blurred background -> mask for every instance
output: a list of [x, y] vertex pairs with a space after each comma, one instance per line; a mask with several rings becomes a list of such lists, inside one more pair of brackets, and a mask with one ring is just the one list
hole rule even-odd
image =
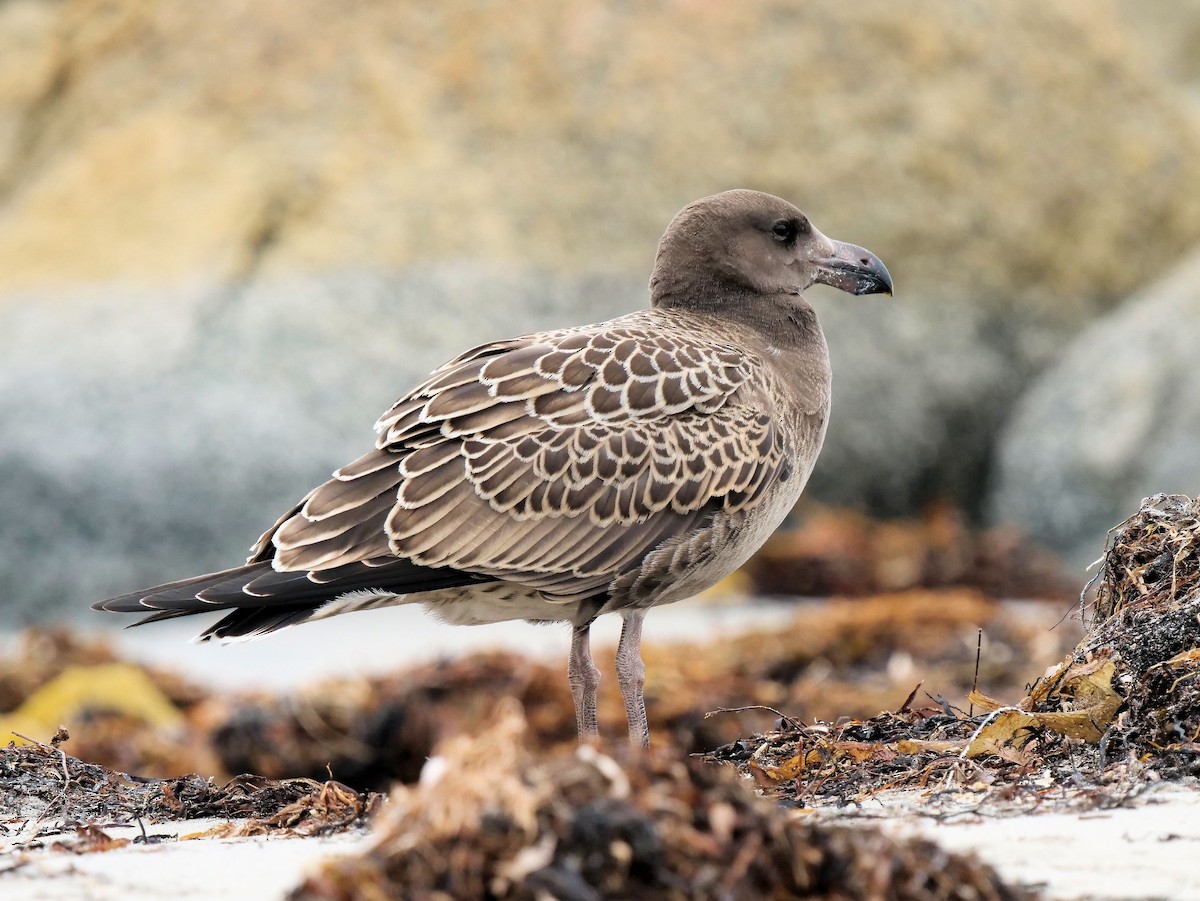
[[[1019, 597], [1065, 581], [1077, 591], [1110, 528], [1150, 493], [1200, 491], [1200, 2], [808, 0], [804, 2], [391, 2], [87, 0], [0, 0], [0, 624], [11, 626], [82, 613], [93, 599], [237, 562], [278, 513], [372, 441], [371, 422], [414, 380], [468, 345], [521, 332], [603, 319], [644, 306], [656, 240], [676, 210], [695, 198], [738, 186], [766, 190], [797, 202], [826, 234], [869, 247], [888, 263], [898, 288], [894, 301], [812, 292], [834, 356], [834, 412], [826, 446], [795, 526], [751, 566], [751, 589], [776, 594], [853, 593], [959, 581]], [[1046, 552], [1065, 562], [1056, 578]]]

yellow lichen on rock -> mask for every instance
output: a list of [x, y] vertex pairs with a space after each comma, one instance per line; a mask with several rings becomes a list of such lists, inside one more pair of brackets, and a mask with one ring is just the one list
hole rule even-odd
[[567, 268], [608, 268], [642, 275], [663, 222], [688, 199], [742, 184], [798, 200], [830, 233], [845, 234], [904, 264], [897, 276], [918, 293], [965, 291], [998, 307], [1030, 301], [1059, 318], [1078, 318], [1115, 299], [1200, 237], [1200, 138], [1190, 109], [1151, 73], [1112, 10], [1086, 0], [1052, 4], [1023, 0], [965, 8], [949, 0], [735, 4], [656, 3], [625, 6], [533, 0], [514, 8], [457, 1], [431, 5], [295, 2], [171, 4], [155, 0], [55, 3], [24, 0], [0, 8], [0, 104], [0, 293], [105, 280], [234, 279], [252, 269], [275, 273], [470, 258]]

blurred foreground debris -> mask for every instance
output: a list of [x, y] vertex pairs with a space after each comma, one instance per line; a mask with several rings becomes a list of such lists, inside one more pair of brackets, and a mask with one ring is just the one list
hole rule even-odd
[[961, 512], [947, 504], [928, 507], [922, 518], [914, 520], [878, 520], [852, 510], [808, 505], [800, 528], [779, 530], [743, 569], [757, 594], [768, 596], [862, 596], [916, 589], [973, 588], [995, 598], [1070, 598], [1077, 590], [1060, 560], [1010, 527], [995, 527], [981, 531], [970, 527]]
[[929, 842], [892, 839], [877, 830], [810, 823], [756, 797], [749, 788], [715, 767], [659, 750], [621, 763], [589, 746], [541, 758], [524, 752], [525, 723], [517, 704], [503, 705], [493, 724], [478, 738], [457, 737], [441, 747], [418, 786], [398, 788], [391, 796], [374, 846], [363, 855], [330, 862], [290, 895], [292, 901], [349, 901], [363, 897], [553, 899], [568, 901], [619, 899], [835, 898], [840, 899], [1017, 899], [1025, 895], [1003, 884], [992, 869], [971, 857], [947, 852]]
[[897, 711], [867, 719], [810, 725], [785, 718], [775, 731], [728, 744], [709, 757], [732, 762], [770, 794], [802, 803], [857, 802], [885, 789], [946, 783], [995, 799], [1037, 803], [1053, 788], [1061, 800], [1069, 788], [1084, 805], [1117, 803], [1152, 780], [1200, 774], [1200, 500], [1160, 495], [1146, 500], [1139, 511], [1114, 530], [1098, 577], [1091, 629], [1065, 660], [1049, 669], [1017, 704], [1004, 704], [976, 689], [969, 698], [981, 713], [971, 716], [947, 704], [912, 707], [912, 698]]

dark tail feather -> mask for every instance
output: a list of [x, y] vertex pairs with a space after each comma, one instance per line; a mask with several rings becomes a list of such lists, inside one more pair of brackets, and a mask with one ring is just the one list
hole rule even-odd
[[150, 613], [131, 625], [135, 626], [209, 612], [230, 611], [225, 617], [199, 635], [199, 640], [244, 637], [278, 630], [307, 620], [326, 603], [350, 592], [366, 590], [395, 595], [404, 595], [491, 581], [488, 577], [446, 568], [423, 567], [401, 557], [379, 565], [356, 563], [318, 572], [278, 572], [266, 561], [157, 586], [95, 603], [93, 609], [123, 613]]
[[201, 611], [175, 610], [160, 611], [136, 621], [126, 626], [126, 628], [131, 628], [156, 622], [193, 615]]
[[[216, 603], [204, 604], [196, 598], [197, 593], [209, 587], [242, 577], [244, 583], [249, 581], [257, 575], [271, 568], [269, 563], [256, 563], [164, 584], [96, 602], [92, 605], [92, 609], [122, 613], [138, 613], [147, 610], [171, 610], [175, 615], [221, 609], [221, 605]], [[157, 621], [154, 617], [141, 622]], [[170, 617], [164, 616], [157, 619], [165, 619]], [[190, 608], [194, 602], [195, 609]]]
[[202, 632], [195, 640], [201, 642], [218, 639], [247, 638], [272, 632], [305, 622], [319, 609], [319, 605], [306, 604], [292, 607], [250, 608], [236, 609]]

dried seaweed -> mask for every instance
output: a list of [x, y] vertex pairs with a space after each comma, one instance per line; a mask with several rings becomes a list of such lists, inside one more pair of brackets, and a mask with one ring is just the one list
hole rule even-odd
[[322, 783], [307, 779], [272, 780], [247, 774], [218, 785], [213, 779], [192, 775], [171, 779], [150, 779], [132, 776], [79, 760], [53, 745], [31, 743], [0, 748], [0, 797], [5, 798], [0, 821], [34, 823], [29, 838], [103, 824], [127, 824], [142, 820], [154, 823], [209, 817], [249, 820], [257, 831], [290, 831], [305, 834], [339, 830], [367, 820], [379, 802], [377, 795], [363, 794], [333, 781]]
[[1144, 500], [1139, 510], [1111, 531], [1109, 546], [1104, 557], [1093, 609], [1098, 622], [1102, 625], [1117, 616], [1167, 604], [1172, 604], [1195, 594], [1200, 586], [1200, 500], [1177, 495], [1158, 494]]
[[[790, 627], [691, 648], [649, 648], [648, 699], [659, 745], [653, 753], [617, 760], [589, 747], [574, 750], [570, 700], [558, 667], [506, 654], [487, 654], [424, 666], [390, 678], [345, 680], [285, 698], [220, 699], [168, 690], [181, 711], [206, 710], [187, 724], [216, 723], [203, 738], [221, 751], [226, 767], [263, 770], [222, 783], [192, 775], [169, 779], [134, 778], [79, 761], [54, 744], [0, 748], [0, 796], [36, 823], [29, 836], [55, 836], [49, 847], [82, 854], [121, 846], [103, 828], [107, 823], [220, 816], [235, 821], [192, 837], [325, 833], [358, 826], [373, 814], [380, 799], [333, 781], [267, 776], [319, 775], [327, 761], [357, 782], [407, 781], [392, 796], [375, 845], [366, 854], [327, 865], [292, 894], [295, 900], [376, 897], [561, 899], [644, 898], [1019, 898], [985, 866], [920, 841], [899, 841], [867, 828], [834, 827], [796, 810], [858, 804], [917, 788], [926, 814], [1022, 812], [1046, 803], [1089, 808], [1123, 804], [1149, 782], [1200, 771], [1200, 502], [1159, 495], [1114, 530], [1098, 581], [1091, 629], [1059, 664], [1017, 691], [1029, 657], [1049, 654], [1061, 642], [973, 592], [915, 592], [804, 609]], [[998, 662], [985, 655], [967, 702], [956, 705], [916, 688], [895, 712], [821, 723], [811, 711], [860, 712], [896, 690], [897, 678], [918, 673], [952, 697], [965, 696], [973, 680], [974, 638], [984, 625]], [[93, 749], [135, 725], [95, 710], [82, 721]], [[71, 666], [113, 663], [62, 635], [55, 641]], [[615, 731], [623, 711], [613, 693], [602, 698], [601, 723]], [[9, 700], [39, 686], [9, 671]], [[69, 668], [42, 660], [39, 675], [53, 678]], [[754, 717], [771, 728], [739, 738]], [[721, 745], [701, 758], [679, 753]], [[740, 711], [702, 716], [721, 704]]]
[[324, 835], [342, 831], [353, 826], [365, 824], [377, 811], [383, 798], [376, 794], [362, 794], [339, 782], [329, 780], [322, 784], [313, 783], [309, 780], [287, 780], [287, 784], [308, 783], [311, 790], [267, 816], [261, 814], [225, 824], [207, 832], [192, 837], [243, 837], [284, 832], [295, 835]]
[[1033, 683], [1022, 700], [1006, 705], [977, 690], [968, 697], [983, 713], [973, 717], [947, 704], [874, 717], [808, 726], [786, 718], [776, 730], [741, 739], [713, 752], [710, 759], [730, 761], [771, 795], [801, 803], [858, 803], [882, 791], [902, 786], [928, 787], [937, 773], [941, 788], [966, 787], [995, 799], [1036, 800], [1053, 788], [1058, 798], [1102, 806], [1122, 799], [1148, 779], [1200, 774], [1200, 500], [1160, 495], [1146, 500], [1139, 511], [1113, 530], [1096, 589], [1092, 627], [1073, 651]]
[[786, 722], [782, 729], [732, 743], [707, 754], [709, 760], [732, 762], [765, 793], [781, 800], [804, 806], [859, 803], [878, 791], [910, 785], [924, 787], [938, 760], [958, 760], [976, 726], [976, 721], [937, 706], [882, 714], [866, 720], [848, 719], [835, 724]]
[[[119, 661], [109, 646], [54, 630], [25, 634], [20, 651], [0, 672], [8, 673], [9, 703], [28, 706], [74, 666], [92, 675], [93, 700], [61, 710], [51, 703], [42, 720], [70, 725], [72, 755], [116, 770], [166, 778], [199, 771], [225, 781], [234, 773], [255, 773], [271, 779], [334, 777], [360, 791], [382, 790], [397, 781], [413, 783], [436, 743], [449, 736], [477, 731], [500, 702], [515, 698], [525, 710], [531, 749], [566, 749], [576, 741], [572, 704], [561, 664], [498, 651], [420, 665], [388, 676], [331, 680], [285, 696], [206, 694], [165, 673], [143, 671], [179, 713], [180, 724], [164, 726], [128, 707], [104, 702], [102, 677], [113, 666], [136, 667]], [[714, 707], [772, 706], [808, 718], [869, 714], [896, 704], [919, 677], [953, 697], [961, 697], [973, 682], [974, 645], [979, 628], [985, 627], [989, 644], [978, 680], [983, 691], [1011, 697], [1025, 688], [1027, 662], [1058, 660], [1072, 643], [1066, 631], [1046, 632], [1047, 618], [1028, 615], [1046, 608], [998, 604], [970, 591], [919, 592], [802, 606], [789, 624], [704, 644], [646, 646], [647, 698], [655, 740], [691, 752], [705, 752], [772, 725], [773, 716], [751, 710], [736, 717], [705, 718]], [[600, 719], [604, 734], [622, 733], [625, 707], [611, 679], [601, 686]], [[40, 739], [49, 734], [17, 729]]]
[[126, 838], [113, 838], [97, 826], [93, 825], [82, 825], [75, 827], [74, 836], [68, 839], [60, 839], [50, 844], [50, 849], [56, 851], [64, 851], [76, 854], [82, 854], [112, 851], [130, 845], [133, 840]]
[[[844, 714], [863, 715], [897, 703], [920, 675], [954, 696], [962, 697], [974, 682], [974, 649], [979, 627], [986, 627], [989, 646], [978, 680], [987, 692], [1010, 695], [1025, 690], [1028, 661], [1052, 662], [1074, 643], [1067, 630], [1047, 632], [1046, 622], [968, 591], [911, 593], [807, 606], [783, 627], [698, 645], [646, 646], [647, 700], [655, 741], [669, 743], [689, 752], [705, 752], [741, 737], [747, 728], [769, 728], [773, 717], [750, 711], [740, 717], [705, 718], [714, 707], [768, 706], [791, 710], [807, 718]], [[251, 771], [278, 778], [287, 775], [319, 776], [328, 764], [337, 778], [360, 789], [380, 789], [395, 781], [414, 782], [437, 740], [478, 730], [503, 699], [516, 699], [526, 712], [530, 748], [567, 748], [575, 742], [573, 707], [560, 663], [496, 652], [419, 666], [391, 676], [325, 683], [294, 695], [242, 702], [216, 729], [211, 739], [226, 771]], [[601, 687], [599, 717], [604, 734], [620, 734], [624, 728], [624, 706], [614, 684]]]
[[376, 843], [366, 854], [330, 863], [290, 895], [294, 901], [396, 897], [419, 899], [478, 898], [583, 901], [612, 898], [641, 899], [835, 898], [840, 899], [1010, 899], [1024, 896], [1001, 882], [992, 869], [970, 857], [949, 853], [928, 842], [892, 839], [875, 830], [834, 827], [805, 821], [755, 796], [746, 786], [717, 768], [665, 752], [635, 757], [624, 764], [589, 747], [542, 758], [522, 752], [523, 718], [512, 704], [481, 737], [452, 739], [431, 763], [435, 773], [416, 787], [402, 787], [393, 794]]

